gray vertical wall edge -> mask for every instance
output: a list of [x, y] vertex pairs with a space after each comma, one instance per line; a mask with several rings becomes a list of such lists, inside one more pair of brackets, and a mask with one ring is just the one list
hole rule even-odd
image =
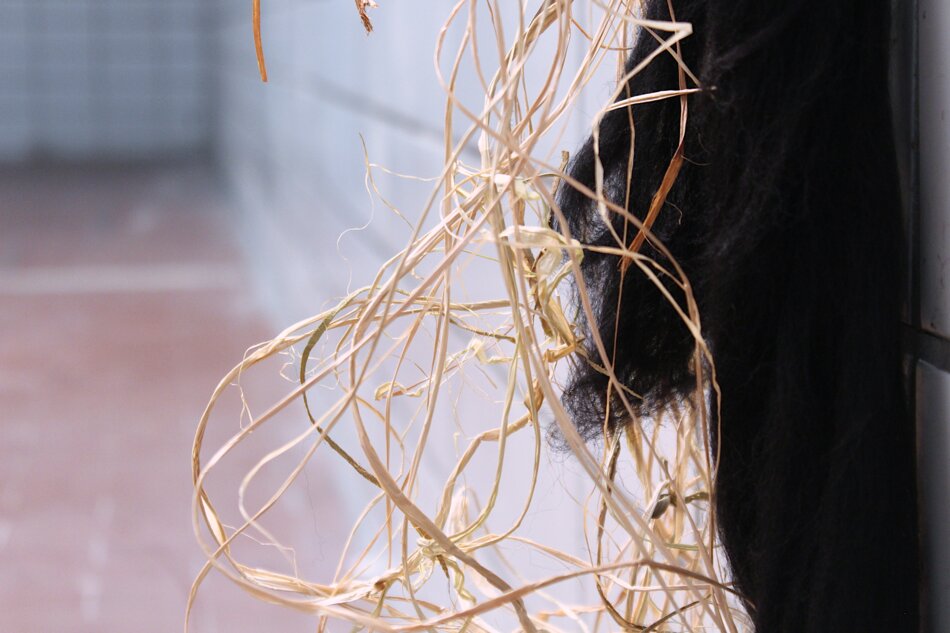
[[923, 631], [931, 633], [950, 631], [950, 515], [950, 290], [946, 283], [950, 232], [950, 125], [946, 115], [950, 98], [950, 48], [947, 36], [950, 31], [950, 5], [944, 0], [918, 0], [914, 2], [896, 2], [899, 70], [906, 78], [896, 90], [896, 119], [905, 165], [908, 254], [908, 290], [905, 303], [905, 346], [918, 426], [918, 454], [923, 559]]

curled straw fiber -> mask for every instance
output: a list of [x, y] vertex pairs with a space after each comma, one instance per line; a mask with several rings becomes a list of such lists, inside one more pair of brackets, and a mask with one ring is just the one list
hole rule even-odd
[[[193, 449], [194, 528], [207, 559], [190, 592], [189, 613], [209, 572], [221, 573], [256, 598], [315, 614], [321, 631], [347, 622], [353, 631], [737, 631], [748, 627], [717, 549], [710, 500], [713, 473], [703, 395], [716, 384], [688, 282], [678, 268], [666, 269], [638, 252], [645, 240], [666, 252], [648, 231], [662, 200], [640, 221], [604, 197], [602, 183], [585, 192], [607, 213], [622, 213], [639, 232], [633, 241], [617, 236], [616, 247], [598, 249], [617, 255], [629, 274], [643, 274], [665, 293], [660, 277], [676, 280], [687, 299], [682, 305], [666, 294], [696, 338], [694, 397], [652, 420], [639, 420], [594, 449], [584, 443], [559, 402], [559, 377], [567, 363], [583, 361], [574, 323], [593, 309], [577, 269], [586, 245], [547, 227], [560, 215], [554, 192], [561, 183], [582, 188], [565, 174], [566, 154], [542, 151], [543, 139], [556, 146], [588, 85], [600, 67], [616, 63], [621, 86], [627, 46], [637, 28], [656, 34], [656, 52], [630, 73], [637, 73], [657, 55], [677, 55], [678, 43], [691, 34], [690, 24], [639, 20], [636, 0], [542, 0], [505, 23], [512, 10], [499, 1], [460, 0], [452, 8], [437, 43], [439, 79], [445, 91], [444, 166], [403, 250], [383, 265], [374, 279], [326, 311], [298, 323], [253, 349], [221, 380], [199, 422]], [[243, 561], [236, 546], [242, 537], [285, 549], [264, 526], [266, 517], [314, 460], [355, 479], [349, 494], [367, 494], [334, 576], [317, 581]], [[540, 490], [559, 483], [544, 480], [549, 433], [557, 434], [581, 471], [589, 495], [574, 508], [585, 535], [574, 552], [542, 541], [529, 528]], [[291, 359], [295, 386], [218, 447], [204, 446], [215, 404], [246, 375], [278, 357]], [[300, 414], [294, 436], [261, 457], [239, 483], [241, 523], [229, 527], [207, 485], [209, 475], [255, 432], [278, 423], [288, 411]], [[447, 390], [466, 374], [498, 377], [482, 381], [487, 403], [456, 446], [432, 445], [452, 406]], [[686, 125], [685, 95], [697, 89], [685, 67], [678, 86], [617, 101], [618, 89], [592, 124], [609, 108], [662, 99], [683, 99], [681, 127]], [[245, 493], [263, 470], [292, 455], [293, 463], [264, 503], [248, 509]], [[454, 91], [464, 63], [472, 63], [482, 79], [484, 102], [478, 110], [465, 104]], [[474, 265], [496, 278], [497, 297], [470, 299], [463, 288]], [[431, 460], [442, 461], [452, 457], [441, 484], [422, 474]], [[619, 385], [608, 362], [601, 367], [630, 409], [637, 396]], [[263, 78], [259, 3], [254, 3], [255, 39]], [[485, 51], [497, 53], [498, 66], [490, 77], [482, 74]], [[444, 50], [449, 29], [462, 33], [457, 51]], [[525, 555], [551, 563], [530, 568], [511, 561]], [[490, 24], [496, 39], [482, 43], [476, 23]], [[494, 477], [466, 478], [477, 461]], [[477, 145], [479, 165], [467, 165], [461, 158]], [[368, 31], [367, 2], [355, 3]], [[682, 156], [670, 156], [670, 182]], [[565, 285], [574, 283], [578, 299], [575, 306]], [[569, 490], [561, 491], [564, 504], [575, 501]], [[604, 341], [593, 341], [607, 359]]]

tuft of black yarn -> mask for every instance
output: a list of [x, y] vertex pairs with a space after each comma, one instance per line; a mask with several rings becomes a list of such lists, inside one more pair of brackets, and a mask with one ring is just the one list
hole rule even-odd
[[[653, 228], [690, 280], [721, 387], [718, 478], [715, 493], [718, 524], [737, 587], [747, 598], [758, 633], [918, 632], [918, 552], [914, 425], [903, 393], [900, 350], [901, 210], [887, 83], [889, 7], [885, 0], [787, 0], [778, 4], [751, 0], [674, 0], [675, 19], [693, 23], [693, 35], [682, 42], [682, 57], [701, 82], [702, 91], [689, 97], [683, 166]], [[586, 252], [581, 269], [594, 306], [595, 322], [585, 325], [600, 332], [621, 382], [644, 398], [635, 404], [647, 414], [696, 389], [691, 366], [694, 340], [661, 293], [633, 266], [622, 276], [617, 256]], [[642, 220], [676, 150], [680, 131], [680, 100], [672, 99], [611, 111], [599, 123], [600, 153], [607, 196]], [[562, 397], [582, 434], [591, 439], [602, 431], [608, 407], [612, 427], [630, 423], [619, 402], [608, 403], [606, 377], [580, 360]], [[587, 244], [617, 246], [588, 196], [564, 184], [557, 198], [572, 235]], [[677, 62], [665, 52], [629, 81], [627, 95], [678, 88]], [[568, 171], [573, 178], [593, 190], [596, 170], [592, 139], [574, 157]], [[643, 29], [628, 60], [628, 70], [657, 47], [657, 38]], [[671, 19], [669, 0], [645, 0], [645, 17]], [[640, 252], [668, 264], [647, 242]], [[614, 230], [623, 234], [623, 218], [611, 213]], [[591, 344], [588, 356], [602, 361]], [[632, 178], [626, 177], [632, 148]]]

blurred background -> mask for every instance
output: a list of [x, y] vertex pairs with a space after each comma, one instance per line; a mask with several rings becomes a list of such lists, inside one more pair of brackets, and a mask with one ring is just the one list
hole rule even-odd
[[[194, 425], [214, 385], [248, 348], [345, 293], [350, 279], [364, 283], [381, 262], [405, 246], [409, 227], [370, 205], [361, 133], [372, 161], [398, 172], [435, 177], [441, 164], [443, 94], [433, 71], [432, 53], [448, 4], [387, 1], [372, 14], [378, 30], [367, 38], [350, 0], [281, 0], [264, 3], [264, 38], [271, 83], [260, 83], [252, 47], [249, 3], [218, 0], [0, 0], [0, 632], [180, 631], [190, 584], [204, 560], [191, 535], [189, 458]], [[926, 543], [934, 596], [950, 596], [950, 543], [942, 530], [950, 504], [950, 293], [947, 288], [950, 127], [945, 113], [950, 96], [950, 6], [940, 0], [917, 0], [899, 13], [899, 132], [904, 139], [909, 207], [908, 349], [920, 411], [922, 482], [930, 520]], [[255, 602], [221, 579], [212, 578], [192, 619], [193, 631], [313, 631], [312, 619]], [[347, 494], [330, 483], [313, 488], [286, 520], [326, 550], [326, 566], [346, 531], [332, 520]], [[423, 201], [427, 188], [392, 178], [385, 192], [406, 211]], [[950, 613], [935, 599], [931, 631], [950, 631]], [[589, 124], [582, 111], [566, 147], [580, 143]], [[560, 526], [567, 538], [581, 539], [579, 522]], [[263, 393], [282, 394], [280, 384], [260, 386]], [[586, 116], [597, 111], [596, 94]]]
[[[341, 233], [370, 219], [360, 132], [374, 145], [376, 159], [411, 173], [433, 174], [439, 163], [441, 92], [432, 72], [431, 51], [443, 11], [381, 10], [376, 18], [388, 24], [368, 39], [350, 1], [286, 1], [266, 3], [264, 23], [271, 83], [261, 84], [252, 48], [250, 3], [201, 0], [1, 0], [0, 5], [0, 440], [0, 631], [181, 631], [189, 588], [203, 561], [190, 522], [190, 448], [196, 422], [216, 383], [250, 347], [344, 293], [347, 283], [342, 248], [362, 280], [404, 245], [406, 234], [372, 228], [338, 246]], [[313, 631], [313, 619], [259, 603], [212, 576], [192, 618], [193, 631]], [[328, 550], [322, 570], [331, 573], [339, 540], [312, 529], [315, 516], [331, 517], [340, 500], [332, 489], [320, 487], [291, 520]], [[261, 387], [273, 398], [286, 391], [286, 383]]]
[[[204, 560], [192, 533], [190, 452], [197, 419], [217, 382], [251, 346], [330, 305], [352, 285], [365, 285], [382, 263], [405, 246], [411, 228], [369, 196], [365, 180], [367, 158], [396, 172], [432, 178], [442, 166], [444, 97], [433, 67], [434, 42], [451, 7], [433, 0], [424, 9], [389, 3], [372, 13], [377, 32], [367, 37], [351, 0], [265, 0], [262, 25], [271, 83], [261, 83], [253, 50], [250, 3], [215, 0], [0, 0], [0, 632], [181, 631], [189, 588]], [[318, 578], [330, 578], [355, 508], [346, 482], [315, 465], [305, 492], [277, 513], [288, 541], [310, 543], [298, 552], [299, 564]], [[207, 581], [191, 619], [193, 632], [313, 631], [315, 619], [257, 602], [214, 574]], [[413, 221], [432, 185], [379, 175], [380, 187]], [[287, 381], [246, 379], [260, 402], [273, 402], [288, 391]], [[224, 429], [237, 432], [241, 402], [223, 404]], [[580, 517], [558, 529], [581, 544]], [[569, 146], [583, 139], [587, 123], [579, 120]], [[232, 493], [244, 470], [226, 470]], [[462, 95], [480, 105], [479, 85]], [[603, 99], [611, 88], [609, 73], [602, 83]]]

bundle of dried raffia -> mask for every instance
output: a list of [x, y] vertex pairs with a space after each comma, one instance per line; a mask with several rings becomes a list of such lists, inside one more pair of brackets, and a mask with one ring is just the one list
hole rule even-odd
[[[656, 34], [656, 54], [631, 72], [636, 74], [657, 55], [676, 55], [678, 43], [692, 33], [688, 23], [642, 21], [635, 0], [604, 0], [580, 11], [572, 0], [541, 0], [511, 23], [501, 24], [506, 11], [495, 1], [462, 0], [452, 7], [446, 27], [462, 29], [459, 49], [446, 57], [444, 30], [438, 38], [437, 60], [449, 59], [451, 71], [440, 77], [446, 97], [444, 168], [405, 248], [381, 268], [375, 279], [328, 310], [296, 324], [254, 349], [221, 381], [199, 423], [193, 451], [195, 529], [208, 560], [192, 588], [189, 610], [209, 572], [225, 574], [254, 597], [314, 614], [320, 631], [342, 622], [367, 631], [661, 631], [741, 630], [746, 621], [718, 554], [710, 502], [713, 472], [704, 394], [715, 387], [709, 354], [700, 337], [698, 313], [681, 270], [661, 267], [638, 252], [650, 226], [630, 216], [640, 235], [611, 249], [633, 274], [675, 280], [688, 299], [677, 311], [696, 337], [696, 388], [692, 401], [629, 425], [593, 449], [578, 434], [559, 400], [559, 379], [567, 363], [584, 362], [576, 325], [592, 308], [577, 269], [586, 245], [549, 227], [564, 226], [554, 193], [562, 183], [583, 187], [566, 176], [567, 153], [538, 148], [560, 144], [568, 120], [597, 69], [617, 64], [621, 86], [631, 34], [645, 26]], [[348, 471], [357, 481], [348, 490], [364, 508], [340, 554], [336, 573], [316, 580], [242, 561], [235, 546], [243, 539], [277, 546], [263, 520], [317, 460], [334, 472]], [[250, 372], [279, 356], [293, 364], [294, 387], [220, 446], [204, 445], [214, 406]], [[286, 443], [266, 452], [241, 481], [241, 524], [227, 525], [206, 483], [216, 467], [254, 434], [289, 412], [299, 418]], [[480, 61], [477, 19], [493, 26], [500, 63], [485, 83], [484, 105], [477, 111], [457, 98], [455, 87], [463, 60]], [[583, 531], [573, 545], [546, 543], [534, 515], [542, 489], [575, 516]], [[549, 453], [566, 450], [586, 484], [586, 501], [548, 477]], [[260, 507], [245, 508], [245, 492], [261, 471], [292, 455], [294, 461]], [[682, 99], [695, 88], [684, 84], [665, 91], [605, 100], [604, 109], [661, 99]], [[497, 295], [471, 298], [466, 288], [473, 276], [494, 276]], [[606, 199], [600, 185], [587, 193], [606, 214], [628, 212]], [[455, 442], [437, 443], [438, 430], [455, 425]], [[463, 148], [478, 147], [479, 165], [465, 164]], [[360, 16], [369, 30], [368, 2], [356, 0]], [[463, 405], [478, 391], [484, 406]], [[622, 401], [638, 398], [618, 386]], [[605, 340], [593, 342], [608, 359]], [[460, 111], [468, 119], [461, 130], [456, 117]], [[260, 67], [265, 68], [256, 29]], [[612, 377], [610, 363], [598, 369]], [[443, 467], [425, 470], [432, 459]]]

